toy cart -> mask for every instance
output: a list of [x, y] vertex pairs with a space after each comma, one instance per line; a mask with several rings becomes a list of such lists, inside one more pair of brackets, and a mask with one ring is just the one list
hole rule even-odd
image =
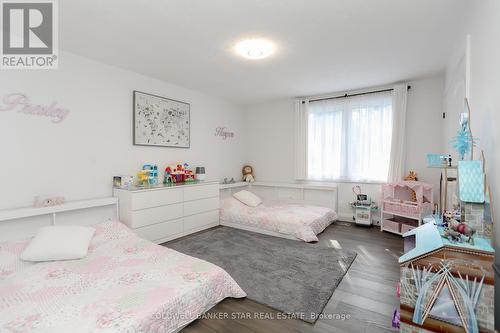
[[372, 216], [373, 212], [377, 210], [378, 208], [375, 203], [371, 202], [370, 204], [361, 204], [357, 202], [352, 202], [351, 206], [354, 210], [354, 216], [353, 216], [356, 224], [370, 226], [372, 223]]

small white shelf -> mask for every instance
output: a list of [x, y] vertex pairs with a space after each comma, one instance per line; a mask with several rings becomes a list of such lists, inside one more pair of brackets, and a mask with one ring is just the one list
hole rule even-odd
[[118, 202], [117, 198], [109, 197], [101, 198], [85, 200], [73, 201], [69, 202], [59, 205], [47, 207], [41, 207], [37, 208], [33, 207], [26, 207], [14, 209], [4, 210], [0, 210], [0, 221], [4, 221], [17, 219], [37, 216], [42, 215], [47, 215], [70, 211], [78, 210], [111, 205], [116, 205]]
[[235, 183], [225, 184], [221, 183], [220, 185], [220, 189], [228, 189], [232, 188], [245, 187], [249, 185], [249, 183], [247, 182], [237, 182]]

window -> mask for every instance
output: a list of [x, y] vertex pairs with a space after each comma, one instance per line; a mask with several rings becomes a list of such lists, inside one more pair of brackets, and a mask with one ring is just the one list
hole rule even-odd
[[385, 182], [388, 178], [391, 148], [393, 122], [392, 107], [392, 94], [388, 92], [340, 99], [334, 99], [310, 102], [307, 111], [308, 132], [307, 137], [307, 168], [308, 178], [314, 180]]

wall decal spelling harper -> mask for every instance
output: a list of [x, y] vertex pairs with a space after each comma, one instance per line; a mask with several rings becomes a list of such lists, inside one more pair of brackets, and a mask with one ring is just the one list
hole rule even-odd
[[215, 136], [218, 136], [223, 138], [223, 140], [230, 139], [231, 139], [235, 136], [234, 132], [230, 132], [226, 130], [226, 127], [217, 127], [215, 132]]
[[47, 106], [32, 104], [29, 98], [25, 94], [19, 93], [13, 93], [4, 96], [2, 100], [3, 104], [0, 108], [0, 112], [3, 111], [13, 111], [17, 110], [18, 113], [23, 113], [28, 115], [41, 116], [47, 117], [51, 119], [53, 123], [60, 123], [66, 119], [70, 112], [68, 109], [62, 108], [58, 106], [56, 100]]

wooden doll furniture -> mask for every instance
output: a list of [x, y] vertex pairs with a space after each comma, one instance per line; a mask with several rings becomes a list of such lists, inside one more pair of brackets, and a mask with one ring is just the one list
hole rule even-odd
[[428, 215], [432, 214], [433, 204], [433, 186], [419, 181], [402, 181], [382, 185], [381, 223], [380, 224], [381, 231], [387, 231], [401, 235], [408, 231], [421, 225], [424, 217]]

